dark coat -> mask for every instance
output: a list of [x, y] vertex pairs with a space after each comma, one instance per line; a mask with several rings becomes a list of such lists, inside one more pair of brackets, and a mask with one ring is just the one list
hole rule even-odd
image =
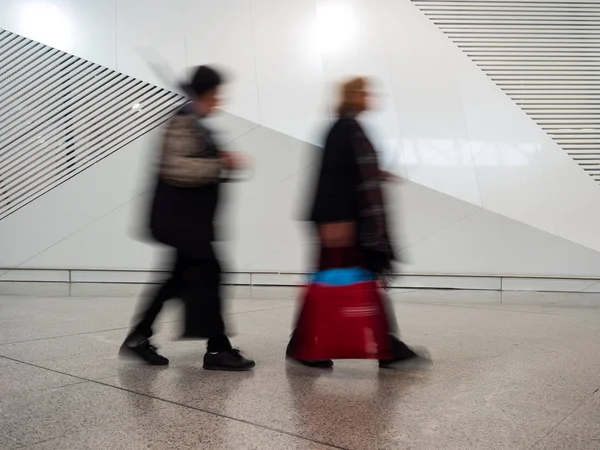
[[156, 240], [174, 248], [193, 258], [213, 258], [212, 244], [215, 238], [214, 223], [219, 197], [219, 183], [221, 172], [221, 164], [219, 158], [219, 148], [214, 140], [211, 132], [204, 126], [199, 118], [183, 109], [179, 114], [172, 118], [167, 125], [161, 151], [160, 162], [150, 216], [150, 232]]
[[[362, 239], [365, 222], [361, 209], [367, 207], [364, 202], [371, 203], [370, 197], [364, 195], [360, 188], [365, 176], [359, 164], [361, 149], [356, 149], [357, 145], [368, 146], [370, 151], [375, 152], [371, 144], [358, 122], [353, 117], [340, 117], [329, 131], [321, 156], [320, 167], [315, 185], [314, 196], [308, 219], [316, 225], [325, 223], [342, 222], [356, 222], [358, 233], [356, 245], [359, 251], [362, 265], [372, 271], [379, 274], [390, 270], [392, 262], [395, 258], [394, 252], [389, 242], [389, 234], [385, 220], [382, 232], [387, 248], [383, 251], [365, 246]], [[380, 172], [376, 154], [368, 168], [379, 177]], [[382, 201], [381, 205], [381, 213], [385, 218], [385, 205]], [[357, 134], [361, 139], [356, 139]]]
[[309, 220], [314, 223], [325, 223], [351, 221], [359, 221], [359, 205], [357, 191], [359, 180], [359, 170], [356, 155], [352, 147], [350, 130], [346, 119], [339, 119], [331, 128], [326, 138], [325, 145], [322, 150], [319, 170], [316, 182], [313, 200], [309, 214]]

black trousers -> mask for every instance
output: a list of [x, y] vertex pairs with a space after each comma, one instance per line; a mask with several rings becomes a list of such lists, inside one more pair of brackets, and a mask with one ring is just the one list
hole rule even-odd
[[184, 301], [185, 315], [183, 337], [193, 339], [208, 339], [208, 352], [216, 352], [232, 349], [231, 345], [226, 333], [222, 312], [221, 277], [221, 267], [214, 253], [203, 258], [191, 256], [180, 250], [174, 251], [170, 278], [154, 291], [151, 296], [141, 303], [128, 339], [140, 338], [149, 339], [153, 334], [153, 325], [165, 302], [174, 298], [179, 298]]

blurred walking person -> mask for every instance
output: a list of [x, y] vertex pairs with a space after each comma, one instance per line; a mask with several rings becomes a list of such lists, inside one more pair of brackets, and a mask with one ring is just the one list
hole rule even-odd
[[[390, 241], [382, 188], [383, 181], [394, 176], [380, 170], [377, 153], [358, 121], [358, 116], [370, 108], [369, 80], [358, 76], [340, 85], [340, 101], [337, 120], [329, 130], [323, 150], [309, 220], [315, 225], [318, 242], [318, 254], [317, 271], [359, 267], [374, 275], [380, 280], [391, 274], [396, 257]], [[396, 336], [397, 329], [394, 315], [387, 298], [383, 297], [384, 307], [387, 311], [389, 342], [392, 358], [379, 361], [380, 367], [393, 367], [404, 363], [422, 361], [420, 357]], [[299, 353], [299, 332], [303, 315], [301, 310], [296, 328], [286, 351], [287, 357], [308, 366], [315, 367], [333, 367], [333, 360], [299, 360], [294, 355]]]
[[221, 267], [213, 246], [215, 236], [214, 221], [219, 201], [219, 187], [224, 171], [242, 170], [245, 166], [243, 158], [221, 150], [206, 123], [206, 118], [214, 112], [219, 103], [220, 90], [223, 80], [220, 73], [208, 66], [199, 66], [186, 89], [193, 96], [192, 101], [168, 122], [164, 136], [156, 185], [150, 216], [150, 230], [154, 239], [170, 247], [172, 256], [170, 278], [148, 299], [142, 303], [134, 324], [120, 350], [121, 355], [136, 357], [151, 365], [168, 365], [168, 359], [158, 353], [151, 341], [153, 333], [152, 327], [165, 302], [173, 297], [182, 299], [185, 306], [185, 330], [182, 336], [187, 339], [207, 339], [207, 351], [204, 357], [204, 368], [210, 370], [244, 371], [252, 369], [255, 363], [233, 348], [227, 336], [222, 314]]

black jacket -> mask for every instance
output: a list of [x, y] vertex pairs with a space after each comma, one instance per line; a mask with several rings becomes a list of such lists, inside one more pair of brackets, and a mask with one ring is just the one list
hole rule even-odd
[[162, 146], [155, 190], [150, 213], [150, 232], [157, 241], [173, 247], [191, 257], [202, 258], [213, 256], [211, 243], [215, 240], [214, 223], [219, 197], [219, 182], [222, 168], [219, 158], [219, 148], [211, 133], [202, 123], [201, 119], [183, 109], [179, 114], [172, 118], [167, 125]]
[[355, 153], [353, 149], [347, 119], [342, 118], [337, 121], [329, 131], [322, 151], [319, 170], [316, 182], [316, 186], [309, 216], [310, 221], [316, 223], [325, 223], [351, 221], [359, 221], [359, 213], [357, 189], [359, 181], [359, 171]]
[[[396, 257], [389, 241], [389, 234], [385, 219], [383, 234], [388, 251], [376, 250], [364, 245], [363, 236], [365, 222], [361, 213], [360, 187], [363, 180], [358, 160], [359, 156], [356, 147], [355, 137], [357, 132], [361, 135], [363, 145], [368, 145], [372, 148], [371, 144], [356, 120], [350, 117], [342, 117], [337, 120], [328, 133], [321, 157], [320, 166], [317, 179], [315, 184], [314, 197], [308, 219], [315, 224], [339, 222], [355, 222], [357, 226], [357, 238], [356, 245], [360, 251], [363, 266], [379, 274], [390, 271], [392, 263]], [[374, 172], [380, 173], [376, 157], [373, 163]], [[385, 218], [385, 205], [382, 200], [382, 209], [381, 213]]]

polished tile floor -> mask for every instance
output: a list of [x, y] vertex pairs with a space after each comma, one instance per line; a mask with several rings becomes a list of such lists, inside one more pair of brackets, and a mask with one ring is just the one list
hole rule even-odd
[[254, 373], [220, 373], [201, 370], [202, 344], [176, 341], [179, 312], [175, 305], [161, 317], [159, 344], [172, 363], [168, 369], [152, 368], [118, 360], [116, 354], [135, 306], [136, 286], [73, 286], [67, 293], [62, 286], [0, 286], [0, 300], [0, 449], [71, 450], [280, 449], [600, 449], [600, 295], [439, 291], [394, 291], [393, 298], [406, 341], [427, 347], [436, 362], [430, 371], [419, 373], [381, 371], [370, 361], [337, 361], [334, 371], [324, 372], [286, 364], [282, 358], [294, 311], [296, 290], [291, 288], [232, 288], [228, 319], [236, 333], [235, 342], [258, 361]]

